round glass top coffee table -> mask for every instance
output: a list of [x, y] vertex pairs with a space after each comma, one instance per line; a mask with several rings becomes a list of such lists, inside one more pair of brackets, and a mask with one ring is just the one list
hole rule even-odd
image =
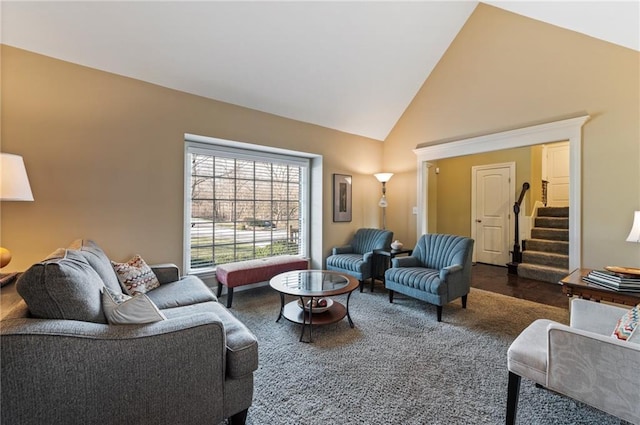
[[[355, 327], [349, 313], [349, 302], [351, 294], [359, 285], [358, 280], [351, 276], [337, 272], [321, 270], [296, 270], [277, 275], [270, 280], [270, 286], [279, 292], [281, 301], [280, 311], [276, 323], [283, 317], [294, 323], [302, 324], [300, 339], [302, 342], [307, 325], [309, 330], [309, 338], [307, 342], [312, 342], [312, 326], [328, 324], [337, 322], [347, 317], [351, 328]], [[346, 306], [327, 297], [347, 294]], [[285, 295], [296, 296], [298, 300], [290, 302], [285, 305]], [[327, 301], [324, 306], [321, 300]]]

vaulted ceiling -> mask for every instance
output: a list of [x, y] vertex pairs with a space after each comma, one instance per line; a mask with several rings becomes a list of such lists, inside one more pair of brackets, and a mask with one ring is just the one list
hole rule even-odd
[[[2, 1], [0, 9], [2, 43], [67, 61], [249, 108], [379, 140], [384, 140], [476, 7], [478, 1], [338, 2], [334, 1], [240, 2], [203, 1], [192, 2], [144, 1], [104, 1], [46, 2]], [[640, 50], [640, 2], [626, 1], [484, 2], [494, 6], [636, 50]]]

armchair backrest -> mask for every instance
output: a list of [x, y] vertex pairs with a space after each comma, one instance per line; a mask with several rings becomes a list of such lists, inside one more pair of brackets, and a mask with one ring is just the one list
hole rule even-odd
[[412, 256], [418, 258], [425, 267], [438, 270], [449, 266], [458, 264], [462, 266], [470, 272], [472, 256], [472, 252], [474, 240], [467, 237], [443, 234], [424, 234], [418, 241], [413, 251]]
[[357, 230], [353, 238], [350, 243], [353, 249], [354, 253], [363, 254], [373, 251], [375, 249], [390, 249], [390, 245], [393, 237], [393, 232], [386, 230], [367, 228], [362, 228]]

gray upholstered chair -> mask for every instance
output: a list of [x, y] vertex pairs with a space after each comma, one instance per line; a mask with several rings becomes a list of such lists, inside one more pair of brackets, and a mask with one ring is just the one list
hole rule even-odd
[[392, 267], [385, 272], [385, 286], [389, 291], [389, 301], [393, 302], [394, 291], [402, 294], [428, 302], [437, 306], [437, 321], [441, 322], [443, 305], [453, 300], [461, 297], [463, 308], [466, 308], [467, 295], [470, 291], [472, 256], [474, 240], [466, 237], [442, 234], [425, 234], [418, 241], [410, 257], [397, 257], [392, 260]]
[[572, 398], [634, 424], [640, 424], [640, 406], [637, 388], [640, 381], [640, 335], [637, 331], [624, 341], [612, 336], [620, 318], [629, 313], [629, 309], [581, 299], [573, 299], [571, 303], [570, 326], [539, 318], [526, 328], [511, 345], [507, 353], [507, 365], [509, 373], [506, 420], [507, 425], [515, 424], [521, 377], [529, 379], [542, 387]]
[[[362, 228], [357, 230], [354, 236], [348, 245], [332, 248], [332, 254], [326, 259], [327, 269], [329, 270], [341, 272], [348, 274], [359, 280], [360, 284], [360, 292], [363, 292], [364, 281], [372, 277], [373, 250], [382, 249], [391, 250], [390, 246], [393, 236], [393, 232], [386, 230], [367, 228]], [[372, 282], [372, 292], [373, 290], [373, 280]]]

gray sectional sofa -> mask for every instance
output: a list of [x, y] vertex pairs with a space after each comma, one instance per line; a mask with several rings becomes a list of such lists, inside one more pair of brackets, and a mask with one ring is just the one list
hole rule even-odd
[[177, 267], [169, 265], [152, 268], [161, 285], [146, 293], [166, 319], [154, 323], [118, 325], [108, 324], [103, 311], [101, 299], [105, 287], [122, 292], [121, 285], [109, 259], [98, 245], [88, 240], [77, 240], [67, 248], [58, 250], [45, 260], [32, 266], [18, 279], [17, 288], [24, 300], [0, 322], [1, 409], [0, 420], [2, 424], [219, 424], [228, 418], [231, 424], [244, 423], [253, 395], [253, 373], [258, 367], [258, 350], [256, 337], [219, 302], [213, 292], [195, 276], [180, 277]]

